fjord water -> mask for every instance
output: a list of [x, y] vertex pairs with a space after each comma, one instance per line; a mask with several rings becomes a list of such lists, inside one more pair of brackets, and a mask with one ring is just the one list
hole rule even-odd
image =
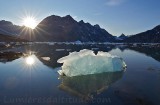
[[[1, 50], [1, 52], [5, 52], [10, 51], [27, 53], [30, 52], [35, 52], [27, 54], [16, 58], [17, 59], [7, 60], [1, 59], [0, 66], [0, 104], [7, 105], [28, 105], [26, 104], [35, 105], [52, 105], [50, 104], [59, 105], [83, 105], [98, 105], [96, 104], [103, 105], [159, 105], [160, 95], [160, 61], [159, 54], [160, 56], [160, 51], [154, 48], [154, 50], [148, 47], [144, 48], [122, 48], [100, 45], [95, 47], [94, 45], [86, 46], [86, 47], [79, 45], [70, 46], [68, 45], [59, 46], [51, 45], [34, 45], [30, 46], [20, 46]], [[85, 48], [90, 49], [94, 49], [96, 54], [97, 51], [105, 51], [111, 54], [119, 56], [123, 58], [127, 65], [127, 70], [120, 72], [96, 74], [92, 75], [72, 77], [60, 77], [57, 71], [60, 69], [61, 65], [56, 63], [58, 59], [69, 54], [69, 52], [78, 51]], [[42, 57], [49, 57], [51, 60], [46, 60]]]

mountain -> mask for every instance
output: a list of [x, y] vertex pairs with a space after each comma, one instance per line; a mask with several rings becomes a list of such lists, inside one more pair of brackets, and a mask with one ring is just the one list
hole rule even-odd
[[128, 36], [127, 36], [122, 33], [119, 37], [115, 36], [114, 35], [115, 39], [115, 42], [124, 42], [122, 41], [128, 38]]
[[0, 34], [0, 42], [26, 42], [26, 40], [21, 39], [16, 36], [12, 35], [8, 35]]
[[13, 24], [13, 23], [8, 21], [2, 20], [0, 22], [0, 34], [7, 35], [18, 35], [20, 33], [21, 27]]
[[110, 34], [104, 29], [103, 29], [98, 25], [94, 25], [94, 26], [89, 23], [86, 23], [82, 20], [78, 22], [75, 20], [69, 15], [68, 15], [64, 17], [56, 16], [57, 15], [54, 15], [50, 16], [41, 21], [34, 30], [29, 30], [31, 35], [27, 34], [21, 34], [21, 38], [22, 38], [34, 41], [54, 41], [58, 42], [71, 41], [78, 41], [78, 40], [82, 42], [106, 42], [106, 41], [110, 42], [114, 40], [114, 37]]
[[22, 31], [23, 33], [24, 26], [21, 26], [15, 25], [11, 22], [9, 21], [1, 20], [0, 23], [0, 42], [13, 42], [11, 41], [15, 42], [13, 41], [17, 42], [26, 41], [25, 39], [22, 39], [18, 37], [21, 33]]
[[160, 25], [159, 25], [154, 28], [145, 32], [144, 32], [134, 35], [131, 36], [126, 39], [125, 38], [125, 42], [133, 43], [137, 42], [138, 43], [160, 43]]
[[[52, 15], [47, 17], [40, 22], [35, 29], [28, 28], [24, 26], [21, 26], [15, 25], [11, 22], [7, 21], [4, 20], [0, 21], [0, 34], [2, 39], [0, 39], [0, 41], [7, 41], [7, 37], [8, 39], [8, 41], [15, 41], [16, 36], [18, 40], [24, 39], [30, 41], [44, 41], [67, 42], [73, 41], [90, 42], [119, 42], [136, 43], [134, 42], [141, 43], [160, 43], [160, 25], [159, 25], [152, 29], [141, 33], [129, 36], [127, 36], [123, 34], [118, 37], [113, 36], [104, 29], [102, 28], [98, 25], [91, 25], [90, 23], [86, 23], [82, 20], [78, 22], [75, 20], [69, 15], [62, 17], [54, 15]], [[8, 36], [4, 37], [6, 36], [4, 35], [10, 35]], [[14, 36], [13, 37], [13, 38], [10, 37]]]
[[124, 40], [128, 38], [128, 36], [127, 36], [122, 33], [118, 38], [121, 40]]

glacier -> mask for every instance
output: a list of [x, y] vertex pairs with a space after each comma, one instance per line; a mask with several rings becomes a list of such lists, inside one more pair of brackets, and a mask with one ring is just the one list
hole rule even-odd
[[123, 59], [117, 56], [114, 56], [106, 52], [100, 51], [96, 54], [91, 50], [89, 50], [85, 49], [78, 52], [73, 52], [71, 53], [67, 56], [61, 58], [56, 61], [59, 63], [63, 63], [62, 67], [60, 68], [62, 69], [57, 72], [61, 75], [64, 75], [69, 77], [76, 76], [92, 74], [94, 74], [106, 72], [114, 72], [121, 71], [125, 70], [127, 66]]

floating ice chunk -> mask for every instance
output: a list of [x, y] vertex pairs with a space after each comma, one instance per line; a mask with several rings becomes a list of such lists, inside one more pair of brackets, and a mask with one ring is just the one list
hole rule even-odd
[[82, 44], [82, 42], [78, 40], [74, 42], [76, 43], [74, 44]]
[[54, 51], [64, 51], [66, 49], [57, 49]]
[[46, 61], [50, 61], [50, 57], [41, 57], [42, 59]]
[[96, 56], [92, 50], [90, 50], [85, 49], [78, 52], [73, 52], [71, 53], [67, 56], [61, 58], [56, 62], [61, 63], [63, 63], [62, 70], [60, 70], [57, 72], [61, 75], [65, 75], [70, 77], [74, 76], [83, 75], [93, 74], [107, 72], [112, 72], [121, 71], [125, 69], [126, 67], [126, 65], [122, 58], [115, 56], [113, 56], [106, 52], [99, 51], [97, 55]]

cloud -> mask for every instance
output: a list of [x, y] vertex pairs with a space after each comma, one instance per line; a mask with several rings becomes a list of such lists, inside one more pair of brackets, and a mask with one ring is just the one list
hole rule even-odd
[[114, 6], [119, 5], [125, 1], [126, 0], [107, 0], [107, 2], [105, 4], [109, 6]]

